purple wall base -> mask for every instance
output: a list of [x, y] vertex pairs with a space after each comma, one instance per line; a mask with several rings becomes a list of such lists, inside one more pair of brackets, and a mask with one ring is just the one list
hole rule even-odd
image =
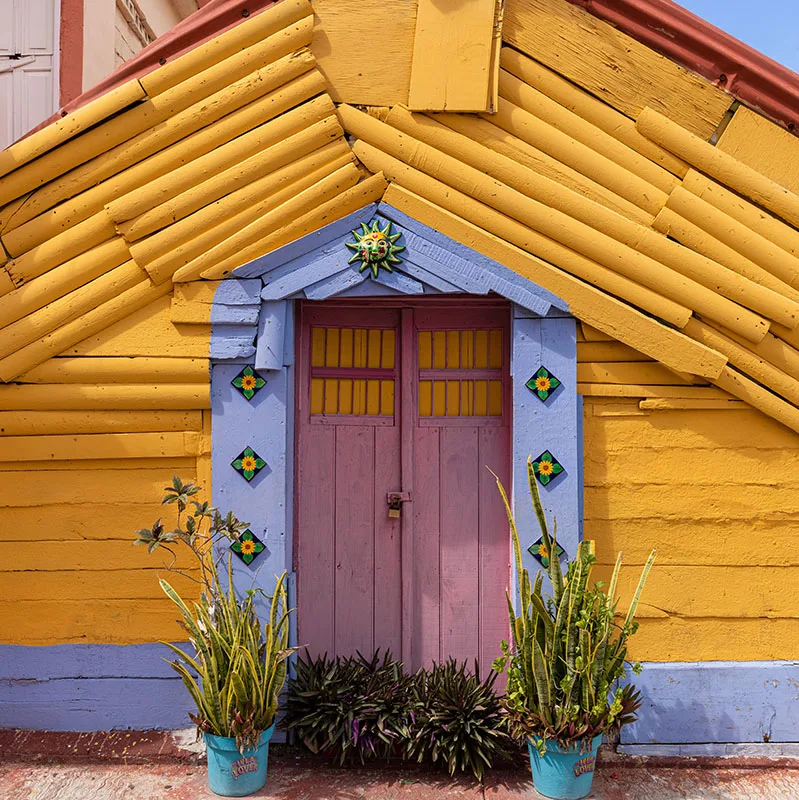
[[190, 727], [188, 712], [192, 706], [182, 682], [162, 659], [171, 654], [165, 646], [154, 643], [122, 646], [78, 644], [37, 647], [0, 645], [0, 727], [60, 731], [88, 731], [138, 729], [172, 729]]

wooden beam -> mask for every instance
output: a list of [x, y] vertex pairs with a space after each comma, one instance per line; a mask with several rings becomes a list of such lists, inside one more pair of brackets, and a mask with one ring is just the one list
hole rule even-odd
[[34, 436], [64, 434], [134, 433], [180, 431], [199, 431], [202, 427], [201, 411], [59, 411], [0, 411], [0, 436]]
[[634, 362], [619, 362], [599, 363], [584, 362], [578, 363], [577, 374], [578, 381], [585, 384], [602, 383], [633, 385], [691, 385], [690, 381], [683, 380], [673, 371], [658, 363]]
[[499, 0], [418, 0], [408, 103], [412, 109], [441, 111], [490, 112], [494, 109], [489, 100], [495, 68], [494, 60], [498, 55], [494, 47], [495, 33], [494, 24]]
[[196, 432], [159, 432], [155, 433], [120, 433], [76, 435], [32, 436], [12, 436], [0, 437], [0, 462], [101, 459], [190, 457], [200, 455], [200, 434]]
[[697, 347], [695, 342], [585, 283], [578, 280], [524, 251], [528, 230], [472, 198], [433, 182], [430, 198], [423, 198], [401, 187], [390, 186], [384, 197], [385, 202], [463, 244], [505, 265], [566, 301], [573, 315], [602, 330], [612, 337], [673, 368], [705, 377], [719, 374], [727, 359], [709, 348]]
[[309, 0], [285, 0], [280, 5], [253, 16], [187, 53], [140, 78], [140, 83], [150, 98], [158, 95], [221, 62], [255, 45], [267, 38], [311, 15], [313, 11]]
[[637, 120], [637, 130], [653, 141], [674, 153], [697, 169], [776, 214], [795, 227], [799, 227], [799, 196], [726, 153], [695, 135], [667, 117], [648, 107], [643, 110]]
[[703, 138], [709, 138], [732, 103], [732, 97], [721, 90], [584, 10], [562, 0], [506, 0], [503, 37], [506, 42], [536, 59], [629, 117], [635, 118], [646, 105], [656, 108]]
[[42, 384], [38, 385], [10, 385], [0, 386], [0, 410], [89, 410], [100, 409], [123, 410], [189, 410], [210, 408], [210, 386], [201, 384], [170, 384], [148, 385], [143, 384], [89, 385], [65, 385]]
[[[208, 118], [207, 126], [176, 140], [170, 136], [152, 155], [147, 151], [131, 161], [128, 154], [149, 137], [140, 137], [79, 168], [73, 173], [69, 193], [61, 180], [43, 187], [26, 197], [24, 204], [13, 203], [5, 209], [0, 209], [0, 227], [4, 236], [15, 235], [17, 248], [24, 252], [97, 213], [108, 203], [194, 160], [324, 91], [324, 79], [316, 70], [302, 74], [275, 90], [253, 100], [219, 119]], [[167, 130], [175, 125], [180, 119], [165, 122], [162, 128]], [[209, 117], [215, 116], [212, 105], [208, 110]], [[49, 213], [43, 213], [59, 202]]]
[[18, 383], [76, 383], [95, 384], [171, 383], [207, 383], [210, 378], [208, 359], [143, 357], [128, 358], [96, 357], [92, 358], [53, 358], [18, 378]]

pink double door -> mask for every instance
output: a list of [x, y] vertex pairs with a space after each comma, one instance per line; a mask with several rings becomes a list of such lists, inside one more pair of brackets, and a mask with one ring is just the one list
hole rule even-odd
[[507, 521], [491, 470], [509, 487], [511, 406], [508, 371], [510, 310], [507, 304], [465, 299], [391, 303], [378, 300], [300, 304], [297, 329], [296, 439], [294, 564], [297, 575], [298, 638], [313, 654], [371, 654], [375, 648], [388, 648], [412, 668], [449, 657], [479, 661], [485, 674], [508, 631], [505, 592], [509, 582], [509, 542]]

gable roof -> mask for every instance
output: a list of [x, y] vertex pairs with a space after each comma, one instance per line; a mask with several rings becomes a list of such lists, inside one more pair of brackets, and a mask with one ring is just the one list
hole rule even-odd
[[[514, 271], [566, 302], [574, 316], [685, 375], [710, 382], [799, 431], [799, 197], [707, 141], [727, 116], [731, 97], [596, 19], [583, 25], [585, 12], [560, 0], [507, 0], [496, 114], [413, 113], [400, 106], [362, 110], [343, 104], [336, 109], [308, 46], [314, 29], [309, 0], [284, 0], [147, 73], [160, 46], [141, 59], [142, 76], [124, 82], [0, 154], [0, 242], [8, 255], [0, 266], [0, 380], [8, 382], [186, 282], [217, 279], [373, 202], [382, 202]], [[189, 29], [205, 39], [210, 29], [198, 21], [175, 34], [178, 48], [190, 47]], [[240, 4], [217, 0], [198, 13], [217, 13], [221, 25]], [[582, 55], [565, 61], [546, 41], [572, 42]]]

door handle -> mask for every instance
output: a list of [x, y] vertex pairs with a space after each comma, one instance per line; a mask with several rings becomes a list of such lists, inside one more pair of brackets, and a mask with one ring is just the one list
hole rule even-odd
[[388, 516], [395, 519], [400, 517], [402, 504], [411, 501], [410, 493], [406, 492], [389, 492], [387, 496], [388, 512]]

